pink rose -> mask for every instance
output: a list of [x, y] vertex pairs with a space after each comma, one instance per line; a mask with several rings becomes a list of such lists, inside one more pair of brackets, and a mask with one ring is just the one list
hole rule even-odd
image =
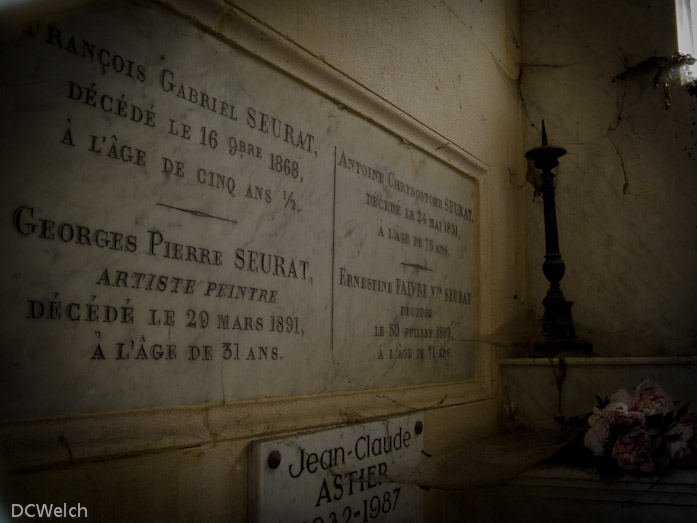
[[609, 420], [603, 416], [598, 414], [594, 414], [589, 417], [588, 421], [590, 428], [586, 433], [584, 437], [584, 445], [597, 457], [601, 457], [605, 455], [605, 447], [609, 438]]
[[630, 410], [626, 403], [619, 402], [611, 402], [599, 413], [607, 418], [611, 423], [624, 425], [641, 424], [645, 423], [645, 414], [641, 412]]
[[625, 403], [628, 407], [632, 403], [633, 397], [624, 389], [620, 389], [614, 393], [610, 398], [610, 402], [615, 403]]
[[606, 455], [605, 448], [608, 442], [610, 434], [610, 424], [630, 426], [635, 424], [642, 425], [645, 421], [645, 415], [640, 412], [630, 411], [628, 405], [621, 401], [613, 401], [602, 409], [595, 408], [593, 413], [588, 420], [590, 427], [584, 436], [584, 445], [597, 457], [601, 457]]
[[618, 436], [612, 450], [612, 457], [616, 459], [619, 467], [625, 470], [630, 471], [639, 470], [643, 472], [652, 472], [657, 467], [651, 458], [651, 454], [655, 446], [649, 434], [645, 429], [637, 428], [624, 435]]
[[647, 379], [639, 385], [635, 390], [632, 404], [629, 410], [642, 412], [647, 416], [658, 414], [664, 414], [674, 410], [674, 403], [661, 387]]
[[669, 427], [666, 433], [666, 442], [671, 459], [677, 466], [684, 467], [697, 467], [697, 413], [690, 413], [683, 416]]

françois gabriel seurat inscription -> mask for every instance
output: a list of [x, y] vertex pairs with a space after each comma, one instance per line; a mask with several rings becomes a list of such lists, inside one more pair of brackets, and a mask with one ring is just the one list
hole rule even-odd
[[2, 335], [5, 348], [0, 359], [0, 406], [4, 418], [367, 389], [464, 380], [473, 377], [475, 185], [468, 178], [352, 114], [253, 57], [218, 40], [166, 11], [116, 2], [43, 18], [3, 40], [0, 53], [3, 69], [0, 126], [3, 165], [0, 232], [5, 251], [2, 263]]

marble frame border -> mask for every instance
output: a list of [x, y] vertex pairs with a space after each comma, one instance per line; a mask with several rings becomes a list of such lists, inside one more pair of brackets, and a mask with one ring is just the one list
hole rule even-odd
[[[254, 439], [296, 432], [301, 418], [303, 431], [310, 431], [488, 400], [495, 396], [497, 379], [496, 352], [486, 344], [475, 342], [475, 363], [474, 380], [364, 391], [344, 392], [291, 397], [117, 411], [19, 420], [0, 420], [0, 456], [11, 471], [26, 472], [47, 467], [196, 447], [227, 441]], [[306, 50], [282, 36], [239, 8], [221, 0], [206, 0], [194, 3], [183, 0], [157, 0], [156, 4], [185, 19], [217, 38], [248, 53], [287, 76], [388, 132], [407, 141], [430, 156], [446, 164], [473, 180], [478, 221], [475, 225], [475, 336], [483, 329], [483, 312], [491, 307], [482, 286], [482, 253], [487, 251], [481, 244], [480, 224], [490, 218], [487, 204], [489, 166], [459, 146]], [[58, 9], [49, 3], [40, 3], [25, 15], [29, 18]], [[89, 5], [91, 0], [72, 0], [62, 5], [61, 11]], [[151, 7], [153, 2], [135, 1]]]

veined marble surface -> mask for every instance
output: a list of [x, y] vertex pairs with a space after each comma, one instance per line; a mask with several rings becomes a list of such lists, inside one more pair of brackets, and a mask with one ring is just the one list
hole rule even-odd
[[[350, 521], [419, 522], [423, 520], [423, 489], [412, 480], [424, 460], [423, 448], [424, 436], [423, 415], [419, 414], [290, 437], [285, 439], [255, 442], [251, 447], [249, 470], [249, 520], [255, 523], [274, 523], [280, 521]], [[408, 480], [413, 483], [409, 484], [401, 483]]]
[[0, 58], [3, 68], [0, 137], [3, 159], [0, 240], [7, 250], [2, 263], [2, 339], [7, 348], [0, 359], [0, 416], [11, 418], [403, 386], [472, 379], [474, 372], [474, 297], [475, 182], [253, 58], [160, 9], [113, 2], [43, 19], [2, 43]]

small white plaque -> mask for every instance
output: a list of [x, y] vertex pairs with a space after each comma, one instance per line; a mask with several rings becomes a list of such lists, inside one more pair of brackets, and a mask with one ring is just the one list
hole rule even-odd
[[423, 455], [423, 415], [409, 416], [296, 436], [279, 440], [255, 442], [250, 448], [249, 471], [249, 520], [258, 523], [316, 523], [421, 522], [423, 517], [423, 491], [415, 481]]

